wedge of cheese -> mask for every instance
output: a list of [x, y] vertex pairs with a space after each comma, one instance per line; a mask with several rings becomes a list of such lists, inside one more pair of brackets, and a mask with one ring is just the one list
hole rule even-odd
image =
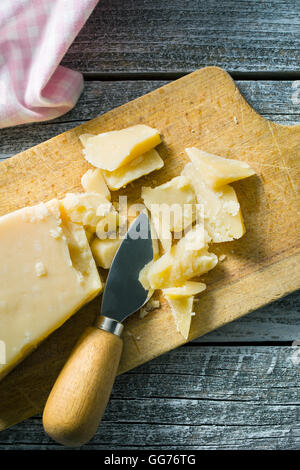
[[163, 167], [164, 163], [157, 151], [153, 149], [136, 158], [129, 163], [111, 172], [107, 171], [103, 171], [104, 176], [108, 186], [112, 190], [117, 190], [125, 186], [129, 183], [139, 178]]
[[166, 253], [151, 265], [148, 271], [147, 278], [151, 288], [162, 289], [172, 287], [180, 286], [188, 280], [195, 277], [203, 274], [214, 268], [219, 261], [216, 255], [207, 251], [207, 247], [204, 240], [193, 239], [194, 237], [187, 234], [175, 245]]
[[114, 257], [122, 241], [123, 240], [118, 238], [112, 239], [108, 238], [102, 240], [95, 238], [91, 245], [91, 250], [97, 265], [102, 268], [109, 269], [112, 263]]
[[192, 163], [188, 163], [183, 169], [182, 174], [189, 179], [194, 188], [197, 198], [198, 204], [203, 206], [204, 212], [204, 225], [212, 242], [216, 243], [230, 241], [242, 237], [245, 232], [245, 228], [240, 207], [235, 191], [231, 186], [227, 185], [215, 190], [206, 185], [202, 178], [201, 171], [196, 168]]
[[158, 131], [146, 125], [139, 124], [122, 130], [106, 132], [89, 138], [85, 141], [85, 145], [84, 156], [87, 161], [98, 168], [109, 171], [113, 171], [119, 168], [152, 149], [160, 143], [161, 139]]
[[103, 176], [102, 172], [99, 168], [95, 170], [89, 170], [82, 176], [81, 181], [82, 186], [85, 192], [96, 193], [104, 196], [106, 199], [111, 200], [111, 195]]
[[115, 210], [112, 205], [102, 194], [94, 193], [69, 193], [61, 200], [61, 204], [65, 211], [73, 222], [81, 224], [90, 229], [90, 231], [95, 232], [98, 222], [111, 211]]
[[170, 298], [175, 298], [173, 299], [185, 297], [194, 296], [202, 292], [206, 289], [206, 284], [205, 284], [201, 282], [190, 281], [186, 281], [182, 286], [176, 287], [171, 287], [163, 290], [164, 295]]
[[61, 325], [84, 304], [96, 296], [102, 290], [101, 281], [87, 241], [84, 229], [79, 225], [71, 222], [60, 210], [60, 206], [58, 200], [53, 200], [48, 203], [22, 209], [0, 217], [0, 343], [5, 346], [5, 364], [0, 365], [0, 377], [4, 376], [47, 336]]
[[243, 179], [255, 174], [255, 171], [246, 163], [241, 161], [218, 156], [193, 147], [194, 148], [185, 148], [186, 152], [193, 164], [201, 174], [202, 178], [208, 186], [214, 189], [220, 188], [225, 185], [238, 180]]
[[176, 298], [172, 298], [167, 295], [166, 294], [166, 298], [171, 308], [171, 311], [173, 315], [177, 329], [186, 340], [189, 334], [190, 327], [193, 314], [193, 304], [194, 298], [193, 296], [187, 297]]

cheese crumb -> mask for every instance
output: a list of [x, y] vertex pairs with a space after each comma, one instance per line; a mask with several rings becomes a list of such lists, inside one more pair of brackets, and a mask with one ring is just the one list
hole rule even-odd
[[219, 257], [219, 261], [224, 261], [226, 259], [226, 255], [225, 254], [221, 254]]
[[145, 317], [148, 313], [156, 309], [160, 308], [160, 302], [159, 300], [155, 300], [151, 299], [153, 300], [149, 300], [147, 304], [143, 307], [140, 309], [140, 313], [139, 315], [141, 319]]
[[38, 262], [35, 264], [35, 268], [36, 274], [38, 277], [42, 277], [42, 276], [46, 275], [47, 272], [45, 267], [43, 263], [42, 262]]

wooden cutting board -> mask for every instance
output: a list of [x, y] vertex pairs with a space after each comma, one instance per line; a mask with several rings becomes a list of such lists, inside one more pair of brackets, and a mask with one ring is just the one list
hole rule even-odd
[[[248, 105], [227, 73], [219, 68], [209, 67], [195, 72], [112, 111], [0, 163], [0, 215], [22, 207], [80, 190], [80, 177], [90, 167], [83, 158], [78, 136], [85, 132], [97, 133], [143, 123], [158, 128], [164, 139], [158, 150], [165, 162], [163, 169], [139, 180], [125, 190], [113, 194], [115, 199], [121, 194], [128, 194], [131, 203], [139, 198], [141, 186], [160, 184], [179, 174], [187, 159], [184, 149], [195, 145], [209, 152], [246, 161], [256, 170], [258, 175], [234, 184], [241, 204], [247, 230], [246, 235], [238, 241], [214, 245], [212, 251], [227, 258], [205, 277], [208, 287], [196, 305], [196, 315], [193, 320], [189, 340], [204, 334], [289, 293], [300, 287], [300, 251], [299, 236], [300, 216], [299, 193], [300, 169], [300, 126], [282, 126], [263, 119]], [[53, 334], [33, 353], [0, 383], [0, 430], [41, 411], [53, 383], [77, 338], [86, 326], [92, 323], [99, 309], [99, 298], [85, 307]], [[167, 303], [161, 298], [161, 308], [140, 319], [137, 313], [126, 322], [124, 355], [118, 372], [122, 373], [186, 342], [176, 330]]]

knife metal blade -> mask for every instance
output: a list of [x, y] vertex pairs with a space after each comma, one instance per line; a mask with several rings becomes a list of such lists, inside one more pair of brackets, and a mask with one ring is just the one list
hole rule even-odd
[[106, 285], [103, 296], [101, 311], [101, 315], [122, 322], [130, 315], [135, 312], [146, 302], [148, 295], [148, 291], [144, 289], [142, 285], [139, 281], [139, 273], [153, 258], [153, 247], [150, 223], [147, 213], [143, 211], [135, 220], [130, 227], [113, 260], [108, 276]]

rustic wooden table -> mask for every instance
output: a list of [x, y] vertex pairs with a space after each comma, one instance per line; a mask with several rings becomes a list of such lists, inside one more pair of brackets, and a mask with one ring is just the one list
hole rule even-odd
[[[63, 64], [83, 72], [86, 80], [84, 92], [76, 108], [63, 117], [47, 123], [30, 125], [0, 131], [0, 158], [6, 158], [141, 95], [202, 66], [218, 65], [230, 72], [247, 100], [263, 116], [276, 122], [292, 124], [300, 123], [300, 91], [298, 96], [300, 29], [298, 0], [246, 0], [242, 1], [226, 0], [174, 0], [170, 2], [138, 0], [102, 0], [63, 60]], [[165, 355], [118, 378], [104, 420], [95, 437], [84, 449], [300, 449], [300, 408], [299, 395], [300, 349], [291, 343], [300, 339], [299, 292], [267, 306], [192, 343]], [[44, 435], [40, 415], [0, 433], [0, 449], [63, 449]]]

